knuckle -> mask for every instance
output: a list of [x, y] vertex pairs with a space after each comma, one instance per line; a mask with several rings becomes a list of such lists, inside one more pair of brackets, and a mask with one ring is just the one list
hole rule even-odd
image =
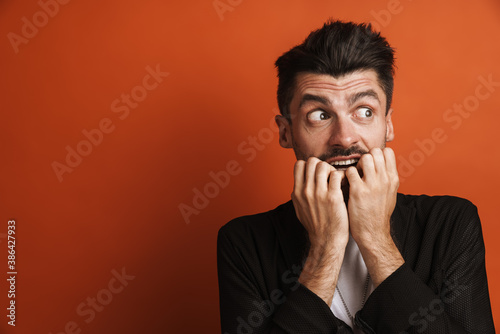
[[368, 161], [373, 159], [373, 156], [370, 154], [363, 154], [360, 158], [359, 162], [362, 163], [366, 163]]
[[309, 199], [313, 198], [314, 194], [312, 190], [312, 189], [309, 188], [305, 188], [303, 189], [301, 194], [304, 198]]
[[361, 188], [359, 192], [360, 196], [364, 198], [369, 197], [371, 197], [371, 193], [368, 189], [364, 188]]
[[327, 201], [327, 194], [325, 193], [317, 192], [316, 197], [317, 202], [323, 203]]
[[317, 170], [322, 172], [324, 171], [328, 171], [330, 166], [329, 164], [323, 161], [320, 161], [317, 166]]
[[334, 192], [328, 192], [326, 199], [329, 204], [332, 204], [336, 202], [337, 198], [337, 194]]
[[316, 157], [309, 157], [307, 160], [307, 164], [310, 165], [308, 164], [313, 164], [317, 163], [317, 159], [318, 160]]
[[305, 161], [301, 160], [297, 160], [295, 164], [295, 169], [297, 169], [303, 167], [305, 163]]
[[400, 182], [399, 178], [398, 176], [394, 176], [392, 182], [397, 190], [398, 186], [399, 188]]

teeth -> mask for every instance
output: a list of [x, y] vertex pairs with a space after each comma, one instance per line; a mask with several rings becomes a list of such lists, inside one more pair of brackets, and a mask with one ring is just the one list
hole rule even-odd
[[357, 163], [360, 160], [358, 159], [351, 159], [347, 160], [342, 160], [330, 162], [332, 166], [336, 166], [349, 165]]

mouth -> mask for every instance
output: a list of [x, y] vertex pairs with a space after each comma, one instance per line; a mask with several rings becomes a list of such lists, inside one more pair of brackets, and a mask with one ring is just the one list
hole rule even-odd
[[357, 164], [359, 160], [359, 158], [350, 158], [352, 159], [338, 160], [328, 162], [334, 167], [338, 170], [347, 170], [350, 166], [356, 167]]

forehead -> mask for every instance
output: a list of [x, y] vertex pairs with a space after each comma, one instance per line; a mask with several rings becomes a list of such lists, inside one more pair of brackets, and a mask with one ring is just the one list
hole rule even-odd
[[324, 95], [328, 95], [332, 94], [337, 95], [347, 94], [369, 89], [376, 91], [381, 98], [381, 102], [385, 102], [385, 95], [381, 86], [380, 86], [376, 72], [372, 70], [364, 70], [360, 71], [356, 71], [337, 78], [327, 74], [303, 73], [299, 73], [296, 78], [294, 94], [292, 101], [306, 94]]

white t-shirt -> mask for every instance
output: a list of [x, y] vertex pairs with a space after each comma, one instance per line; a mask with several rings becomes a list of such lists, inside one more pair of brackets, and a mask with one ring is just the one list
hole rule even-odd
[[[367, 268], [357, 245], [351, 235], [346, 248], [344, 259], [339, 275], [337, 286], [343, 297], [352, 316], [355, 317], [355, 315], [362, 307], [363, 298], [368, 272]], [[344, 305], [337, 290], [335, 291], [331, 307], [332, 313], [338, 318], [342, 320], [352, 328], [355, 334], [363, 334], [362, 330], [354, 326], [353, 322], [349, 317]], [[365, 301], [374, 289], [373, 283], [370, 278], [367, 290]]]

